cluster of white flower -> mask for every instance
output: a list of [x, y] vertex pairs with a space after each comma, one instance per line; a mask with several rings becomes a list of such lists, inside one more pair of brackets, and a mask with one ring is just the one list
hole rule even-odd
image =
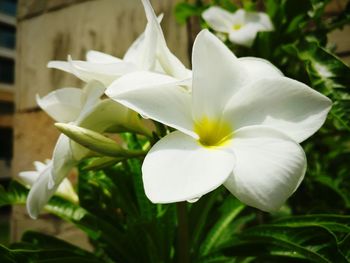
[[[112, 128], [114, 132], [126, 130], [145, 134], [149, 133], [136, 113], [178, 130], [168, 134], [157, 142], [146, 155], [142, 168], [144, 186], [147, 197], [154, 203], [165, 203], [195, 200], [223, 184], [234, 195], [243, 202], [264, 211], [273, 211], [279, 208], [296, 189], [304, 177], [306, 166], [305, 154], [299, 143], [308, 138], [322, 126], [331, 107], [331, 101], [327, 98], [304, 84], [286, 77], [268, 61], [252, 57], [238, 58], [215, 36], [207, 30], [201, 31], [195, 40], [192, 57], [193, 71], [189, 70], [168, 50], [160, 24], [161, 18], [157, 18], [148, 0], [142, 0], [148, 21], [145, 31], [130, 47], [122, 60], [106, 54], [94, 51], [88, 52], [86, 61], [51, 61], [48, 66], [70, 72], [87, 83], [84, 89], [64, 88], [53, 92], [43, 98], [38, 98], [39, 106], [58, 122], [69, 123], [101, 133]], [[61, 135], [56, 145], [50, 164], [32, 185], [27, 202], [28, 213], [35, 218], [74, 166], [89, 154], [89, 150]], [[232, 19], [224, 13], [209, 9], [203, 16], [213, 23], [213, 28], [223, 32], [229, 32], [230, 40], [243, 43], [246, 38], [251, 43], [252, 36], [242, 38], [244, 19], [265, 22], [259, 26], [247, 26], [247, 31], [256, 33], [261, 27], [270, 30], [272, 26], [264, 15], [250, 16], [245, 17], [240, 10]], [[229, 30], [238, 30], [242, 27], [241, 37]], [[230, 29], [226, 31], [226, 21], [230, 21]], [[100, 99], [104, 93], [109, 99]], [[219, 25], [222, 18], [225, 26]]]
[[222, 33], [227, 34], [228, 38], [232, 43], [248, 47], [251, 47], [258, 32], [268, 31], [272, 31], [274, 28], [272, 23], [268, 15], [264, 13], [260, 12], [248, 12], [242, 9], [238, 9], [235, 13], [231, 13], [217, 6], [213, 6], [204, 11], [202, 15], [203, 18], [211, 28], [218, 32]]

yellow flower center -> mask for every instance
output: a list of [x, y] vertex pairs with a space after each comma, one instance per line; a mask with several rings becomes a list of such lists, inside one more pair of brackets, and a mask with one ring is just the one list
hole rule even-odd
[[242, 26], [242, 24], [234, 24], [232, 27], [233, 30], [239, 30]]
[[228, 140], [232, 138], [232, 127], [227, 123], [223, 121], [213, 120], [206, 117], [203, 117], [201, 120], [196, 122], [194, 127], [194, 131], [198, 134], [199, 138], [199, 142], [202, 146], [207, 147], [214, 147], [223, 146]]

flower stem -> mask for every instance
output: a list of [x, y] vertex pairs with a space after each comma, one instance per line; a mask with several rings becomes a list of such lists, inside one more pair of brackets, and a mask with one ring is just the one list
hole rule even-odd
[[185, 202], [178, 202], [177, 205], [178, 230], [178, 262], [181, 263], [188, 263], [190, 262], [189, 251], [189, 243], [188, 222], [187, 207], [187, 203]]

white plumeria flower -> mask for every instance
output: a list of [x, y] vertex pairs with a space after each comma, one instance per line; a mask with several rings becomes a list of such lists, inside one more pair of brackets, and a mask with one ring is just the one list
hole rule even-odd
[[52, 61], [48, 63], [48, 68], [56, 68], [71, 73], [86, 82], [93, 80], [99, 81], [106, 86], [110, 85], [113, 81], [121, 76], [131, 72], [142, 70], [161, 72], [180, 79], [185, 79], [190, 78], [191, 72], [182, 64], [178, 58], [171, 53], [166, 44], [162, 30], [149, 0], [142, 0], [145, 10], [148, 23], [145, 30], [130, 47], [126, 53], [123, 60], [104, 53], [96, 51], [89, 51], [87, 54], [87, 61], [83, 61], [73, 60], [68, 56], [68, 62], [62, 61]]
[[300, 82], [286, 77], [268, 61], [257, 58], [238, 58], [217, 38], [207, 30], [203, 30], [197, 37], [194, 44], [192, 58], [193, 72], [192, 95], [184, 92], [176, 86], [177, 80], [164, 75], [146, 72], [132, 73], [121, 78], [106, 90], [107, 95], [119, 102], [149, 117], [179, 130], [169, 134], [156, 143], [147, 155], [142, 166], [143, 180], [146, 194], [153, 203], [167, 203], [196, 199], [224, 184], [229, 191], [246, 204], [266, 211], [276, 211], [296, 189], [304, 177], [306, 166], [306, 158], [303, 150], [299, 144], [313, 134], [322, 126], [331, 107], [331, 100]]
[[[19, 173], [18, 175], [21, 180], [26, 186], [26, 187], [30, 188], [34, 185], [36, 181], [41, 180], [44, 178], [49, 178], [49, 173], [51, 172], [52, 166], [52, 161], [47, 159], [45, 163], [44, 163], [37, 161], [33, 162], [36, 169], [36, 171], [24, 171]], [[77, 203], [79, 200], [78, 196], [75, 191], [70, 181], [66, 178], [60, 183], [55, 193], [55, 195], [60, 196], [75, 203]]]
[[[72, 123], [79, 126], [99, 132], [110, 131], [125, 131], [146, 132], [143, 125], [136, 112], [132, 111], [124, 106], [109, 99], [99, 99], [105, 89], [101, 83], [92, 81], [84, 89], [72, 88], [65, 88], [54, 91], [42, 98], [37, 97], [38, 105], [52, 117], [55, 121], [59, 122]], [[29, 214], [32, 218], [36, 218], [39, 213], [71, 170], [82, 158], [87, 157], [90, 152], [89, 150], [72, 141], [62, 133], [58, 139], [52, 157], [52, 164], [49, 170], [35, 182], [30, 191], [27, 200], [27, 209]]]
[[206, 21], [211, 28], [218, 32], [227, 33], [229, 40], [233, 43], [244, 46], [251, 47], [258, 32], [263, 31], [272, 31], [274, 28], [272, 23], [269, 17], [266, 13], [258, 12], [248, 12], [242, 9], [238, 9], [235, 13], [231, 13], [220, 7], [214, 6], [204, 11], [202, 14], [203, 19]]

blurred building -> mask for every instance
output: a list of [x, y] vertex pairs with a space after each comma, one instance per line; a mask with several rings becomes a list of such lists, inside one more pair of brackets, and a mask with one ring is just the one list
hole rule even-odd
[[[1, 185], [6, 186], [11, 178], [11, 163], [13, 152], [13, 124], [14, 102], [14, 94], [15, 64], [16, 54], [15, 50], [16, 30], [16, 18], [17, 0], [1, 0], [0, 3], [0, 181]], [[0, 242], [8, 242], [8, 237], [7, 239], [9, 229], [8, 225], [8, 221], [11, 211], [10, 207], [6, 207], [0, 209]]]

